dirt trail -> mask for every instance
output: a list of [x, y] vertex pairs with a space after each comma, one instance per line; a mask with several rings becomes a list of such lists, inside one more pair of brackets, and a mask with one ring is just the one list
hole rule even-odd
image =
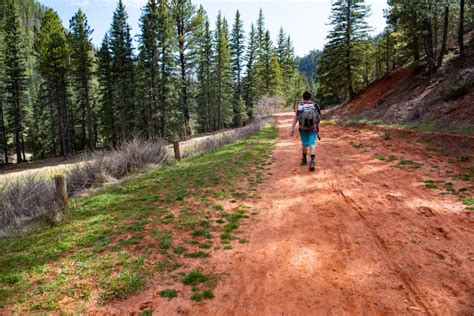
[[[371, 131], [362, 132], [334, 126], [323, 127], [322, 140], [317, 147], [317, 172], [311, 173], [299, 165], [299, 139], [290, 137], [288, 133], [292, 118], [289, 113], [277, 116], [280, 131], [275, 153], [276, 161], [272, 167], [273, 173], [260, 188], [261, 201], [252, 208], [260, 213], [239, 232], [251, 242], [247, 244], [237, 244], [232, 251], [217, 252], [204, 264], [205, 270], [223, 275], [212, 300], [199, 303], [178, 299], [168, 302], [148, 290], [149, 296], [140, 299], [157, 314], [228, 315], [362, 315], [387, 314], [472, 315], [474, 311], [474, 219], [455, 195], [443, 195], [428, 189], [416, 180], [428, 175], [441, 177], [445, 169], [448, 175], [457, 172], [456, 167], [448, 163], [446, 157], [428, 157], [422, 145], [395, 139], [385, 143], [380, 136]], [[424, 166], [412, 171], [394, 168], [392, 164], [374, 159], [374, 152], [383, 153], [387, 148], [407, 158], [424, 162]], [[352, 140], [362, 141], [368, 149], [362, 150], [350, 144]], [[121, 303], [121, 311], [130, 310], [130, 301]]]

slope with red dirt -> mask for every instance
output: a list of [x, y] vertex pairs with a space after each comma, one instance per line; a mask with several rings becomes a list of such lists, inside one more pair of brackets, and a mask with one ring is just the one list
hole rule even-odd
[[[352, 100], [328, 111], [325, 118], [334, 118], [340, 120], [350, 119], [355, 120], [376, 120], [386, 124], [400, 124], [412, 126], [423, 126], [432, 130], [440, 130], [461, 132], [473, 135], [474, 131], [474, 53], [472, 47], [464, 60], [455, 59], [446, 62], [436, 75], [430, 75], [422, 71], [417, 72], [410, 66], [399, 69], [384, 77], [372, 83]], [[457, 89], [464, 91], [457, 93]]]

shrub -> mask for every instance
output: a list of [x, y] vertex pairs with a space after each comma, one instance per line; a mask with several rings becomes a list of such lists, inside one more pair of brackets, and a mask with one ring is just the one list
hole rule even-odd
[[52, 223], [57, 222], [60, 216], [62, 207], [55, 199], [55, 186], [52, 180], [40, 179], [35, 175], [32, 175], [19, 178], [14, 182], [5, 186], [0, 190], [0, 227], [19, 228], [22, 220], [38, 217], [42, 217]]

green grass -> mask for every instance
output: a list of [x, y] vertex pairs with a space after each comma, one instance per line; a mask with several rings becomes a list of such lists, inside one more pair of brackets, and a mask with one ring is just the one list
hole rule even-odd
[[187, 276], [183, 279], [183, 284], [186, 285], [190, 285], [195, 286], [201, 283], [203, 283], [209, 280], [209, 277], [198, 270], [194, 270], [190, 272], [189, 272]]
[[402, 160], [399, 161], [395, 167], [401, 169], [410, 169], [414, 170], [419, 169], [422, 165], [423, 164], [414, 161], [402, 159]]
[[159, 292], [161, 297], [170, 299], [174, 298], [178, 296], [178, 292], [174, 289], [166, 289]]
[[425, 183], [425, 187], [429, 189], [438, 189], [438, 186], [434, 184], [430, 183], [426, 184]]
[[474, 205], [474, 198], [464, 198], [462, 202], [463, 202], [463, 204], [470, 206], [470, 205]]
[[[253, 190], [262, 179], [262, 172], [248, 172], [248, 167], [265, 164], [269, 160], [277, 133], [276, 127], [268, 126], [255, 135], [225, 146], [221, 149], [181, 161], [177, 165], [156, 169], [132, 180], [105, 189], [99, 194], [90, 198], [80, 197], [73, 198], [66, 219], [57, 226], [44, 228], [25, 237], [0, 240], [0, 306], [7, 306], [23, 313], [33, 310], [37, 313], [53, 311], [58, 314], [75, 312], [63, 309], [62, 302], [67, 301], [76, 306], [87, 306], [90, 302], [92, 293], [98, 290], [101, 304], [105, 304], [111, 300], [124, 298], [144, 288], [155, 274], [168, 275], [182, 266], [181, 260], [185, 253], [196, 254], [198, 260], [204, 255], [196, 249], [187, 249], [180, 245], [181, 241], [176, 236], [191, 232], [198, 233], [192, 238], [207, 239], [212, 232], [221, 229], [210, 217], [220, 218], [224, 210], [218, 199], [230, 198], [241, 183], [247, 181], [250, 189], [243, 195], [232, 196], [236, 200], [255, 197]], [[197, 240], [191, 247], [212, 247], [208, 243]], [[175, 230], [183, 233], [174, 234]]]

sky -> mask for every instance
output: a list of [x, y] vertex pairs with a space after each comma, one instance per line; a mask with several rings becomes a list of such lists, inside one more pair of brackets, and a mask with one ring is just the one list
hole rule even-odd
[[[281, 26], [291, 38], [295, 48], [296, 55], [303, 56], [313, 49], [323, 49], [327, 33], [330, 28], [328, 24], [332, 0], [193, 0], [194, 5], [203, 5], [213, 25], [220, 10], [231, 26], [233, 22], [236, 10], [240, 11], [247, 35], [251, 24], [257, 20], [259, 9], [263, 10], [266, 28], [270, 31], [274, 44]], [[60, 16], [65, 27], [69, 27], [69, 20], [80, 7], [86, 13], [90, 25], [93, 30], [92, 38], [94, 45], [99, 46], [112, 21], [112, 17], [116, 4], [116, 0], [38, 0], [43, 4], [56, 10]], [[385, 20], [383, 16], [383, 10], [387, 7], [386, 0], [365, 0], [371, 7], [371, 14], [368, 20], [369, 25], [373, 28], [373, 33], [380, 33], [385, 26]], [[139, 31], [138, 23], [142, 8], [147, 0], [124, 0], [133, 34], [136, 35]]]

